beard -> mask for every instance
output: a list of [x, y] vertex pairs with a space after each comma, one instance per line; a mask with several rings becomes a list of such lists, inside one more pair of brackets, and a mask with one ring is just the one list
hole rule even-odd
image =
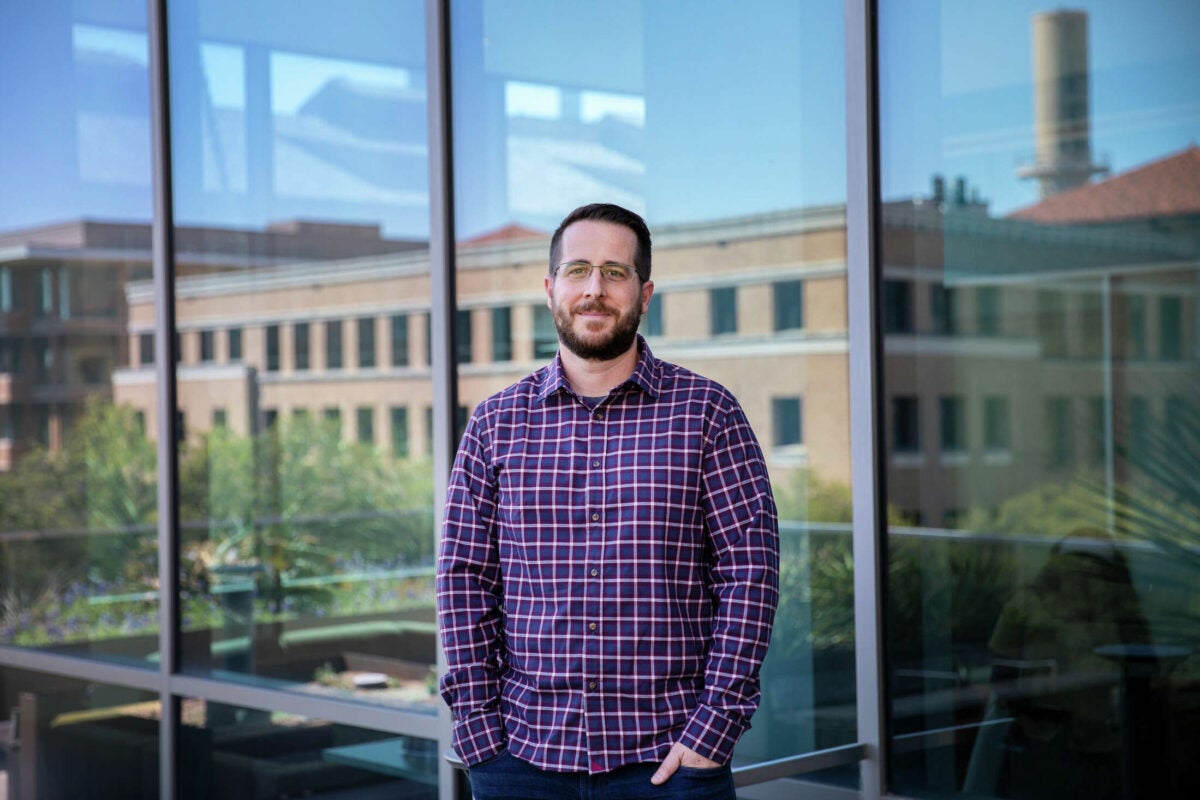
[[556, 305], [553, 314], [560, 343], [578, 357], [589, 360], [608, 361], [623, 355], [634, 345], [641, 317], [641, 305], [636, 303], [629, 309], [620, 313], [611, 331], [599, 338], [580, 336], [575, 333], [573, 326], [573, 314], [594, 311], [602, 311], [612, 313], [613, 309], [599, 302], [586, 302], [577, 306], [572, 310]]

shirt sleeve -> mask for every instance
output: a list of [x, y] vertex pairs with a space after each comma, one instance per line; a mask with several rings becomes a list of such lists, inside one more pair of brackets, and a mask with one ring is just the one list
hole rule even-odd
[[704, 510], [714, 557], [711, 573], [711, 588], [715, 609], [711, 643], [705, 673], [705, 685], [699, 703], [686, 724], [679, 741], [696, 752], [721, 764], [728, 763], [737, 740], [747, 728], [760, 699], [759, 671], [768, 646], [778, 600], [779, 544], [777, 515], [763, 455], [742, 409], [735, 404], [719, 427], [704, 460]]
[[499, 673], [503, 658], [502, 585], [495, 531], [496, 488], [486, 455], [478, 412], [469, 422], [457, 453], [448, 486], [436, 578], [437, 607], [447, 668], [441, 682], [441, 693], [453, 713], [453, 746], [468, 767], [503, 751], [507, 741], [499, 707], [500, 690]]

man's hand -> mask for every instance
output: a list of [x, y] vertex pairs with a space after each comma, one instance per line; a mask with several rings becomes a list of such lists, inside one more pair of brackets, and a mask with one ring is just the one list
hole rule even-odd
[[718, 763], [700, 755], [683, 744], [676, 742], [660, 766], [651, 779], [651, 784], [660, 785], [669, 779], [677, 770], [681, 766], [692, 767], [704, 769], [720, 767]]

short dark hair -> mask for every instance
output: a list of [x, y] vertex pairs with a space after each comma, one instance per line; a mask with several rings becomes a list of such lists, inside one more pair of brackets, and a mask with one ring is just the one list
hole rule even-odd
[[570, 225], [580, 221], [593, 221], [610, 223], [625, 227], [634, 232], [637, 242], [633, 264], [640, 280], [644, 282], [650, 279], [651, 271], [651, 237], [647, 224], [641, 216], [634, 212], [614, 204], [604, 203], [593, 203], [576, 208], [565, 217], [553, 234], [550, 245], [549, 274], [553, 275], [557, 269], [561, 246], [561, 239], [564, 232]]

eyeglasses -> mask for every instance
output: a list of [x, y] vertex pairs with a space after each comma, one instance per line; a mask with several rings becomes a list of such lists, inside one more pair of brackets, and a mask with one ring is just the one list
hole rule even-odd
[[601, 277], [606, 283], [615, 284], [628, 283], [636, 277], [640, 277], [635, 267], [614, 262], [610, 262], [597, 266], [581, 261], [572, 261], [559, 265], [555, 273], [570, 283], [582, 284], [590, 280], [593, 270], [599, 270]]

